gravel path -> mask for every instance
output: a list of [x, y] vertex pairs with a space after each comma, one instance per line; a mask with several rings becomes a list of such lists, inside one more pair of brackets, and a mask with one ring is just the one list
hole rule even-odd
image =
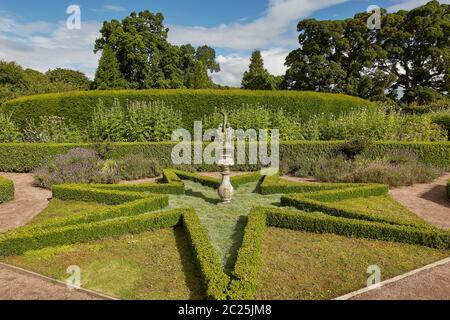
[[397, 201], [423, 219], [439, 228], [450, 229], [450, 202], [446, 195], [446, 186], [447, 182], [450, 178], [450, 174], [447, 174], [430, 183], [426, 184], [417, 184], [412, 186], [395, 188], [390, 191], [390, 195]]
[[450, 300], [450, 262], [448, 258], [446, 263], [435, 266], [422, 268], [417, 272], [413, 272], [407, 276], [386, 284], [380, 288], [367, 291], [348, 298], [352, 300]]
[[0, 205], [0, 232], [19, 227], [26, 224], [48, 206], [48, 199], [52, 196], [51, 191], [33, 186], [33, 174], [13, 173], [0, 173], [0, 176], [10, 179], [14, 182], [15, 190], [15, 196], [14, 200], [1, 204]]
[[30, 272], [11, 266], [0, 263], [0, 299], [3, 300], [101, 300], [108, 299], [108, 297], [84, 290], [76, 290], [70, 289], [64, 284], [50, 279], [34, 273]]

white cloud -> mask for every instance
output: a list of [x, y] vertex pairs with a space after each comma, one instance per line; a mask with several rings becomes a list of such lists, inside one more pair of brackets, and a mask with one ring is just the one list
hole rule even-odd
[[[250, 61], [250, 55], [231, 54], [229, 55], [219, 55], [217, 59], [221, 67], [221, 71], [218, 73], [212, 73], [213, 81], [219, 84], [235, 87], [240, 87], [243, 73], [248, 69]], [[272, 75], [282, 75], [285, 73], [286, 69], [284, 65], [285, 59], [289, 52], [290, 51], [280, 48], [272, 48], [268, 50], [262, 50], [261, 53], [264, 60], [265, 67]]]
[[15, 61], [24, 67], [31, 68], [44, 72], [51, 68], [75, 68], [85, 72], [88, 76], [93, 77], [98, 63], [98, 58], [93, 52], [94, 41], [99, 35], [100, 24], [96, 22], [82, 22], [81, 30], [67, 30], [65, 22], [53, 24], [42, 22], [23, 23], [17, 22], [9, 18], [0, 18], [0, 58], [9, 61]]
[[[425, 4], [429, 2], [431, 0], [393, 0], [397, 3], [388, 7], [387, 10], [390, 12], [395, 12], [401, 10], [410, 10], [417, 7]], [[450, 0], [440, 0], [439, 2], [442, 4], [450, 4]]]
[[[172, 43], [181, 44], [190, 43], [194, 45], [201, 45], [206, 44], [217, 49], [232, 49], [235, 54], [218, 56], [218, 61], [221, 65], [222, 72], [212, 74], [214, 80], [218, 83], [226, 85], [239, 86], [244, 71], [248, 68], [249, 58], [248, 52], [256, 48], [261, 48], [266, 67], [271, 73], [276, 75], [284, 73], [284, 60], [289, 51], [297, 46], [295, 26], [299, 20], [310, 15], [315, 11], [351, 0], [269, 0], [267, 9], [262, 17], [252, 20], [246, 17], [232, 24], [223, 24], [210, 28], [198, 26], [186, 26], [174, 25], [170, 26], [169, 39]], [[16, 61], [23, 66], [43, 71], [55, 67], [76, 68], [92, 77], [98, 64], [98, 57], [92, 53], [95, 39], [99, 36], [100, 22], [88, 22], [82, 21], [82, 30], [67, 30], [64, 21], [56, 24], [41, 21], [27, 22], [19, 22], [9, 16], [4, 12], [0, 12], [0, 59]], [[126, 9], [121, 6], [106, 5], [96, 10], [120, 12]]]
[[[285, 46], [292, 45], [292, 41], [295, 41], [295, 25], [299, 20], [308, 16], [315, 11], [341, 3], [346, 2], [350, 0], [270, 0], [268, 9], [266, 11], [264, 16], [251, 22], [240, 22], [209, 28], [198, 26], [186, 26], [174, 25], [170, 26], [169, 39], [176, 44], [189, 43], [197, 45], [207, 44], [214, 47], [227, 48], [235, 50], [245, 50], [257, 48], [265, 48], [277, 46]], [[289, 35], [285, 34], [290, 31]]]
[[125, 8], [121, 6], [113, 5], [104, 5], [103, 7], [104, 9], [109, 11], [120, 12], [125, 11]]

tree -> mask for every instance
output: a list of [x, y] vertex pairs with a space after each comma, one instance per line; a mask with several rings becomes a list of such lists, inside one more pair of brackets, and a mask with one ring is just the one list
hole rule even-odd
[[28, 90], [26, 78], [26, 74], [21, 66], [14, 62], [7, 62], [0, 59], [0, 103], [10, 99], [14, 98], [23, 94]]
[[211, 72], [219, 72], [220, 70], [220, 66], [216, 61], [216, 53], [214, 49], [208, 46], [204, 45], [197, 48], [195, 55], [195, 59], [202, 62], [205, 67]]
[[431, 1], [425, 5], [409, 11], [400, 11], [396, 13], [388, 13], [382, 9], [381, 30], [370, 30], [366, 25], [371, 13], [359, 13], [350, 19], [338, 21], [318, 21], [314, 19], [301, 20], [298, 25], [300, 48], [291, 52], [286, 59], [287, 70], [284, 84], [290, 89], [341, 92], [375, 100], [391, 98], [409, 102], [426, 102], [442, 95], [448, 94], [450, 65], [450, 5], [441, 4], [437, 1]]
[[[190, 86], [192, 74], [199, 66], [195, 61], [202, 61], [204, 70], [210, 69], [212, 71], [219, 70], [219, 66], [215, 62], [215, 50], [206, 46], [195, 49], [190, 45], [178, 46], [170, 44], [167, 40], [169, 29], [164, 26], [164, 16], [160, 13], [153, 14], [149, 10], [137, 13], [133, 12], [121, 21], [113, 20], [104, 23], [100, 31], [101, 37], [96, 40], [94, 52], [102, 51], [107, 45], [111, 48], [118, 61], [120, 72], [130, 87], [139, 89], [150, 88], [182, 88]], [[205, 80], [200, 82], [206, 84]]]
[[120, 66], [118, 61], [113, 51], [109, 45], [105, 45], [102, 51], [102, 55], [99, 61], [99, 65], [97, 69], [93, 86], [96, 89], [102, 90], [111, 89], [115, 89], [126, 88], [127, 84], [120, 70]]
[[275, 89], [274, 79], [264, 67], [264, 65], [260, 50], [255, 50], [252, 54], [250, 61], [249, 70], [244, 73], [241, 85], [243, 89], [258, 90], [271, 90]]
[[425, 103], [448, 91], [448, 80], [450, 76], [450, 5], [441, 4], [437, 1], [433, 1], [409, 11], [400, 11], [394, 14], [384, 15], [383, 26], [377, 36], [377, 41], [382, 47], [385, 53], [378, 58], [381, 69], [395, 76], [396, 81], [389, 89], [391, 93], [400, 90], [404, 92], [403, 101]]
[[205, 66], [202, 61], [195, 61], [194, 64], [191, 69], [187, 75], [187, 83], [186, 83], [188, 88], [197, 89], [208, 88], [212, 87], [212, 82], [208, 76], [207, 70]]
[[47, 76], [52, 83], [60, 83], [69, 85], [75, 90], [87, 90], [90, 88], [91, 82], [86, 76], [85, 74], [79, 71], [69, 69], [57, 68], [58, 69], [48, 70], [46, 73]]

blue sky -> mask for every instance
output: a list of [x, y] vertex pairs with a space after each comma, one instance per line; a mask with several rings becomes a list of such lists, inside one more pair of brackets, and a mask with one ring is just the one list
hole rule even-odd
[[[235, 86], [239, 85], [242, 74], [248, 66], [249, 56], [253, 49], [258, 48], [262, 50], [266, 66], [273, 74], [284, 74], [284, 60], [289, 51], [297, 47], [296, 23], [301, 19], [312, 17], [319, 19], [343, 19], [365, 10], [371, 5], [377, 5], [392, 11], [412, 8], [427, 2], [427, 0], [232, 0], [223, 1], [203, 0], [130, 0], [126, 1], [112, 0], [89, 1], [85, 0], [44, 0], [36, 1], [14, 0], [2, 0], [0, 4], [0, 59], [16, 61], [24, 66], [44, 71], [50, 68], [61, 67], [78, 69], [93, 77], [99, 57], [92, 52], [93, 44], [98, 35], [98, 31], [103, 20], [120, 19], [134, 11], [147, 10], [164, 13], [166, 25], [170, 28], [169, 39], [174, 44], [190, 43], [194, 45], [206, 44], [215, 48], [218, 54], [217, 60], [221, 64], [222, 72], [211, 75], [217, 83]], [[75, 3], [81, 7], [81, 30], [66, 29], [67, 7]], [[450, 0], [441, 0], [440, 3], [450, 3]]]

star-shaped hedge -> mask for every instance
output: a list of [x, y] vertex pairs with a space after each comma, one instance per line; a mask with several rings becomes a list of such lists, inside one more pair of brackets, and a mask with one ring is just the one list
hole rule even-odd
[[43, 223], [28, 226], [0, 235], [0, 255], [4, 256], [21, 254], [29, 250], [95, 240], [127, 234], [135, 234], [147, 231], [178, 226], [182, 226], [188, 237], [198, 265], [207, 297], [211, 299], [253, 299], [256, 288], [261, 259], [261, 247], [266, 227], [270, 226], [321, 233], [332, 233], [352, 237], [360, 237], [417, 244], [440, 248], [450, 248], [450, 233], [438, 230], [417, 219], [377, 215], [373, 213], [340, 206], [336, 201], [346, 199], [357, 198], [387, 194], [389, 188], [383, 185], [367, 184], [296, 183], [282, 179], [278, 176], [264, 176], [254, 173], [233, 177], [232, 182], [236, 188], [251, 182], [259, 182], [255, 192], [263, 195], [276, 194], [285, 194], [281, 198], [281, 206], [287, 206], [291, 208], [279, 208], [272, 206], [253, 207], [246, 218], [243, 240], [232, 273], [226, 273], [223, 264], [194, 208], [181, 208], [165, 210], [169, 203], [169, 195], [182, 195], [185, 191], [183, 180], [191, 180], [212, 188], [217, 188], [221, 182], [217, 179], [175, 170], [165, 170], [163, 177], [159, 183], [149, 183], [125, 185], [59, 185], [53, 187], [53, 197], [62, 200], [94, 201], [111, 205], [102, 209], [98, 209], [63, 218], [55, 218]]

